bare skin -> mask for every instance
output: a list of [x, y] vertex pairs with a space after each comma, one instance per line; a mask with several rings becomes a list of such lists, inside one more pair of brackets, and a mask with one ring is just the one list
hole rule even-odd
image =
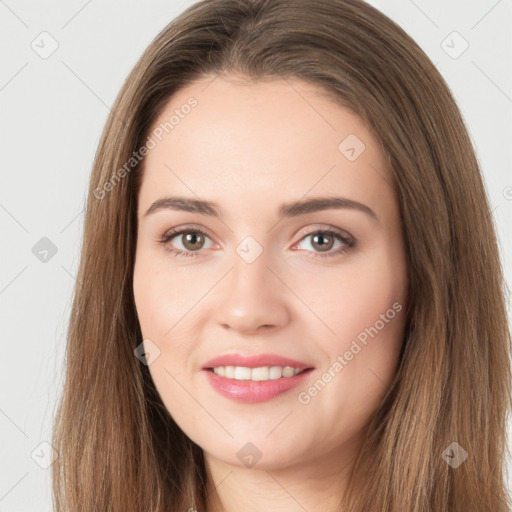
[[[210, 512], [278, 510], [283, 511], [334, 511], [346, 486], [347, 474], [363, 440], [364, 428], [381, 402], [395, 374], [403, 338], [408, 276], [398, 206], [390, 170], [376, 139], [358, 116], [328, 99], [316, 86], [297, 80], [242, 83], [243, 77], [208, 77], [177, 92], [153, 125], [156, 129], [193, 96], [199, 102], [147, 155], [138, 205], [138, 235], [134, 276], [134, 292], [140, 324], [150, 354], [156, 345], [160, 353], [148, 368], [166, 408], [183, 431], [203, 449], [209, 475]], [[242, 403], [219, 394], [209, 383], [202, 365], [215, 356], [234, 353], [244, 355], [275, 354], [303, 362], [312, 367], [299, 386], [260, 403]], [[281, 203], [335, 196], [359, 202], [375, 213], [356, 207], [330, 208], [294, 216], [279, 215]], [[216, 202], [221, 217], [163, 207], [146, 214], [152, 204], [171, 195]], [[163, 242], [159, 241], [173, 228], [188, 230]], [[249, 452], [253, 465], [239, 454], [244, 445]], [[319, 231], [332, 228], [336, 234], [316, 237]], [[174, 255], [171, 250], [186, 251], [191, 257]], [[197, 228], [206, 234], [194, 239]], [[244, 254], [258, 256], [249, 263]]]

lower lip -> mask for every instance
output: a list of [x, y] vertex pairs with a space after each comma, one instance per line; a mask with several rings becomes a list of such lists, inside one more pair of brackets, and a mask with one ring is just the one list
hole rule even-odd
[[267, 401], [287, 391], [296, 387], [308, 376], [312, 369], [308, 369], [292, 377], [283, 377], [276, 379], [264, 381], [238, 380], [224, 377], [216, 374], [210, 370], [202, 370], [212, 387], [220, 394], [225, 397], [239, 402], [250, 403], [255, 403]]

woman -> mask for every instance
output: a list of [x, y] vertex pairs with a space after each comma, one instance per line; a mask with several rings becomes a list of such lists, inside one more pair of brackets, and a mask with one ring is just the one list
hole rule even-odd
[[213, 512], [222, 510], [457, 511], [509, 511], [503, 475], [506, 415], [510, 407], [510, 345], [496, 237], [479, 167], [462, 118], [444, 80], [418, 46], [393, 22], [361, 0], [212, 0], [198, 2], [170, 23], [150, 45], [125, 82], [107, 122], [92, 170], [81, 260], [69, 332], [66, 383], [55, 427], [54, 445], [60, 454], [53, 473], [56, 510], [193, 510]]

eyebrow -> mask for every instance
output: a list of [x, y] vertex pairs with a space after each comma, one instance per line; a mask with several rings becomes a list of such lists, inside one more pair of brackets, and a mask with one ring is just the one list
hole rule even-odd
[[[341, 197], [332, 196], [330, 197], [320, 197], [304, 200], [300, 200], [280, 205], [278, 212], [279, 216], [284, 217], [294, 217], [310, 213], [331, 209], [356, 209], [368, 215], [378, 221], [378, 217], [372, 209], [366, 205], [357, 201]], [[147, 216], [158, 211], [167, 209], [197, 213], [222, 219], [217, 203], [213, 202], [180, 196], [163, 197], [153, 202], [144, 215]]]

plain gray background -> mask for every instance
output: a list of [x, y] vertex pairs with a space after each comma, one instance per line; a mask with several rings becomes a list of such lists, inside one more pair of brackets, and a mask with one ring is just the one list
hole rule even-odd
[[[0, 0], [0, 109], [1, 171], [0, 220], [2, 240], [0, 284], [1, 338], [0, 375], [0, 511], [50, 511], [52, 507], [50, 487], [51, 427], [63, 376], [63, 356], [72, 289], [78, 265], [87, 185], [95, 150], [110, 107], [125, 78], [146, 46], [171, 19], [194, 2], [153, 0], [145, 2], [104, 0], [42, 1]], [[402, 26], [425, 50], [450, 85], [470, 131], [484, 175], [494, 217], [507, 281], [512, 278], [512, 175], [511, 170], [512, 112], [512, 0], [390, 0], [370, 1]]]

